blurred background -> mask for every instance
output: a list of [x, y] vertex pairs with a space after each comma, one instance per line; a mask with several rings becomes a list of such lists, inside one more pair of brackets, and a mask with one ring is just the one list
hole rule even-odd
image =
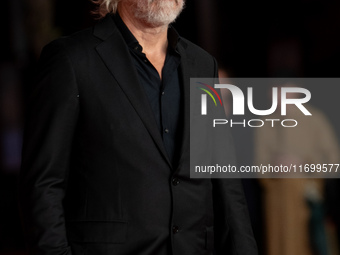
[[[187, 6], [174, 26], [182, 36], [194, 42], [216, 57], [224, 77], [280, 77], [284, 76], [303, 77], [339, 77], [340, 67], [340, 1], [332, 0], [239, 1], [219, 0], [187, 0]], [[34, 77], [36, 63], [43, 46], [55, 38], [67, 35], [92, 25], [96, 22], [90, 13], [94, 6], [87, 0], [2, 0], [2, 12], [0, 24], [2, 32], [0, 54], [0, 224], [0, 255], [13, 255], [26, 254], [18, 210], [17, 197], [17, 182], [20, 165], [23, 123], [25, 112], [25, 96], [29, 90]], [[268, 198], [277, 201], [296, 195], [288, 192], [285, 198], [280, 196], [288, 190], [305, 185], [301, 183], [281, 183], [282, 189], [279, 193], [270, 193], [270, 184], [255, 179], [243, 180], [248, 201], [251, 219], [260, 254], [279, 255], [339, 254], [339, 237], [340, 211], [339, 207], [340, 183], [338, 179], [321, 181], [320, 195], [313, 198], [315, 203], [303, 199], [284, 207], [297, 212], [299, 206], [304, 205], [305, 219], [306, 224], [301, 226], [288, 219], [296, 218], [297, 214], [291, 213], [287, 220], [281, 220], [285, 216], [278, 214], [271, 222], [268, 215], [272, 210], [277, 212], [277, 205], [268, 203]], [[242, 156], [250, 165], [256, 161], [254, 133], [244, 131], [238, 144], [248, 145], [242, 149]], [[329, 123], [333, 146], [337, 146], [340, 128], [338, 118], [331, 116], [323, 101], [319, 101], [317, 107], [323, 112]], [[308, 247], [300, 247], [291, 235], [286, 245], [283, 241], [292, 231], [301, 234]], [[339, 104], [338, 95], [333, 95], [333, 107]], [[273, 232], [273, 228], [280, 229], [279, 233]]]

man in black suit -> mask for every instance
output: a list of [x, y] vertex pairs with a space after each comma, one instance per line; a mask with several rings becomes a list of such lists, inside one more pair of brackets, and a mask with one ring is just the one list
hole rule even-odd
[[253, 238], [241, 185], [239, 181], [228, 179], [190, 179], [189, 166], [189, 77], [215, 77], [217, 72], [216, 60], [203, 50], [179, 36], [169, 24], [177, 17], [183, 7], [183, 0], [98, 0], [100, 13], [105, 17], [92, 28], [55, 41], [46, 46], [41, 55], [39, 76], [31, 97], [26, 124], [21, 177], [21, 205], [30, 254], [41, 255], [162, 255], [219, 254], [256, 254], [256, 245]]

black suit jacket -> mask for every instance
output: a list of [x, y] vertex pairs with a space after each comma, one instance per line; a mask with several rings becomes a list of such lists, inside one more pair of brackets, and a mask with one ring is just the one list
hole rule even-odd
[[189, 255], [212, 254], [214, 249], [220, 254], [256, 254], [256, 245], [253, 238], [241, 185], [238, 180], [189, 179], [189, 77], [214, 77], [217, 72], [216, 62], [210, 55], [185, 39], [181, 39], [178, 46], [181, 57], [180, 72], [183, 86], [185, 119], [182, 152], [178, 167], [171, 166], [146, 95], [139, 83], [126, 45], [112, 18], [108, 15], [93, 28], [53, 42], [44, 48], [40, 62], [39, 78], [32, 92], [26, 123], [21, 178], [21, 203], [25, 228], [31, 255], [145, 255], [154, 254], [161, 255], [172, 254]]

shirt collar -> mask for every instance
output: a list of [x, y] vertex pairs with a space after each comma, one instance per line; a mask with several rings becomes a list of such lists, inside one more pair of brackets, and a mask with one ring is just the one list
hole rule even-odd
[[[117, 13], [113, 15], [113, 18], [126, 43], [130, 49], [131, 48], [142, 52], [142, 47], [139, 43], [138, 41], [125, 24], [121, 18], [118, 12], [115, 12]], [[177, 46], [180, 39], [180, 37], [177, 31], [170, 25], [169, 24], [168, 31], [168, 37], [169, 49], [174, 50], [172, 51], [178, 52], [177, 50]]]

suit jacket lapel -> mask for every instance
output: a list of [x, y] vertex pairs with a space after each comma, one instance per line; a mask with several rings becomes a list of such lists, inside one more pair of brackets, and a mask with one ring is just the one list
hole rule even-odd
[[181, 39], [178, 45], [178, 50], [181, 56], [181, 63], [180, 68], [181, 66], [180, 73], [182, 78], [183, 90], [184, 96], [183, 94], [184, 106], [184, 126], [181, 150], [181, 153], [178, 170], [184, 162], [190, 162], [190, 79], [194, 72], [195, 63], [194, 60], [194, 56], [189, 53], [191, 52], [186, 51], [187, 44]]
[[128, 98], [143, 122], [157, 146], [170, 166], [171, 164], [164, 147], [161, 135], [159, 131], [151, 108], [147, 97], [143, 88], [139, 83], [138, 77], [133, 65], [130, 54], [122, 36], [116, 26], [112, 18], [109, 15], [95, 26], [94, 33], [95, 36], [103, 40], [96, 48], [96, 50], [115, 79]]

